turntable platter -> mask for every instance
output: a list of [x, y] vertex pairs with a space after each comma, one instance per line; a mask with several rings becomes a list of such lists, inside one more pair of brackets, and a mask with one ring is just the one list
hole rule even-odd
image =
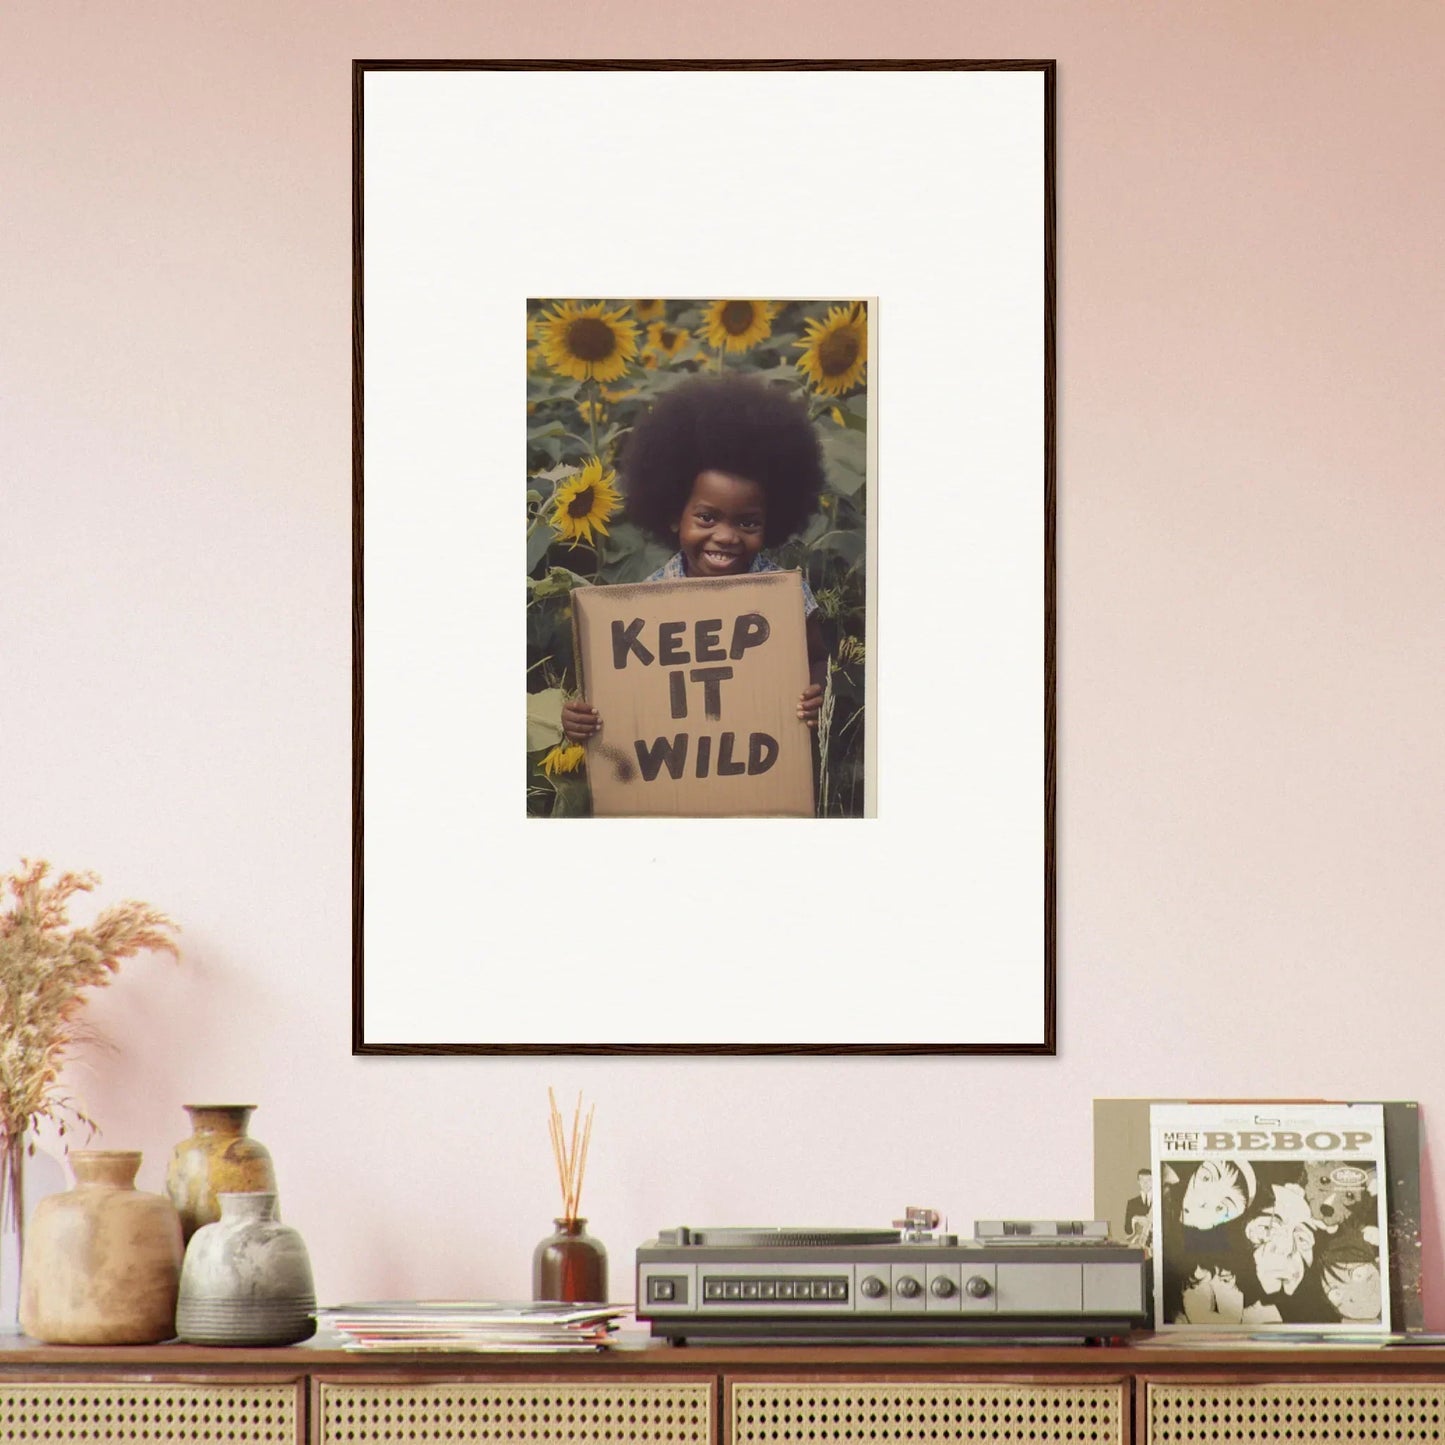
[[686, 1228], [676, 1231], [678, 1237], [671, 1242], [701, 1246], [803, 1248], [899, 1243], [898, 1230], [789, 1227], [735, 1227], [731, 1228]]

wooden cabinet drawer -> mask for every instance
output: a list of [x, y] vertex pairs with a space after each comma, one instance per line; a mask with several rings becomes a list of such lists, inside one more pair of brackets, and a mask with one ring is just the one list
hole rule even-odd
[[1023, 1441], [1033, 1445], [1124, 1445], [1129, 1433], [1128, 1382], [1004, 1381], [951, 1381], [947, 1383], [873, 1380], [847, 1382], [730, 1382], [727, 1388], [724, 1445], [912, 1445], [916, 1442], [968, 1442], [973, 1445]]
[[297, 1445], [304, 1438], [301, 1385], [212, 1381], [202, 1382], [129, 1382], [110, 1379], [80, 1380], [0, 1383], [0, 1440], [6, 1445], [96, 1445], [112, 1441], [135, 1445]]
[[1404, 1445], [1409, 1442], [1445, 1442], [1445, 1385], [1375, 1381], [1314, 1383], [1308, 1382], [1195, 1383], [1148, 1381], [1143, 1392], [1147, 1445], [1294, 1445], [1294, 1441], [1318, 1445]]
[[417, 1383], [321, 1379], [316, 1387], [317, 1445], [461, 1445], [466, 1442], [503, 1442], [507, 1445], [699, 1445], [712, 1445], [715, 1391], [712, 1379], [668, 1383], [637, 1381], [578, 1382], [572, 1381], [522, 1382], [430, 1381]]

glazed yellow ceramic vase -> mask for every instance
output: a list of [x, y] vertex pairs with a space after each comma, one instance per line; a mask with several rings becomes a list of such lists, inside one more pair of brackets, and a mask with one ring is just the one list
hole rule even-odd
[[181, 1218], [184, 1237], [188, 1242], [197, 1229], [220, 1219], [219, 1193], [276, 1193], [276, 1180], [271, 1156], [264, 1145], [248, 1136], [247, 1127], [255, 1105], [184, 1105], [192, 1121], [193, 1135], [176, 1146], [167, 1171], [166, 1189]]

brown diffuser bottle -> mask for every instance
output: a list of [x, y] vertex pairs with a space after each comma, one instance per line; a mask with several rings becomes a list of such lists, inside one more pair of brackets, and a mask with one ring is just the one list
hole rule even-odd
[[556, 1231], [538, 1244], [533, 1254], [533, 1296], [535, 1300], [575, 1303], [604, 1303], [608, 1300], [607, 1257], [604, 1245], [586, 1232], [586, 1219], [579, 1216], [578, 1211], [595, 1106], [591, 1107], [583, 1123], [580, 1093], [569, 1135], [566, 1131], [553, 1094], [549, 1088], [549, 1129], [563, 1200], [563, 1214], [554, 1221]]

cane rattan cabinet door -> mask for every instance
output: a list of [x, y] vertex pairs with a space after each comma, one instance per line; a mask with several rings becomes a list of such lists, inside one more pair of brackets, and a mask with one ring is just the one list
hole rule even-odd
[[1201, 1383], [1148, 1381], [1143, 1390], [1147, 1445], [1322, 1445], [1422, 1445], [1426, 1442], [1445, 1442], [1445, 1384], [1378, 1381]]
[[952, 1381], [946, 1382], [861, 1380], [846, 1382], [732, 1381], [727, 1388], [725, 1445], [929, 1445], [963, 1441], [971, 1445], [1002, 1445], [1025, 1441], [1030, 1445], [1126, 1445], [1129, 1418], [1127, 1382]]
[[303, 1385], [217, 1381], [157, 1383], [98, 1379], [91, 1381], [30, 1381], [0, 1384], [0, 1441], [7, 1445], [193, 1445], [300, 1445], [303, 1439]]
[[716, 1389], [711, 1380], [612, 1380], [604, 1382], [550, 1381], [357, 1382], [322, 1379], [317, 1387], [317, 1445], [543, 1445], [713, 1445]]

